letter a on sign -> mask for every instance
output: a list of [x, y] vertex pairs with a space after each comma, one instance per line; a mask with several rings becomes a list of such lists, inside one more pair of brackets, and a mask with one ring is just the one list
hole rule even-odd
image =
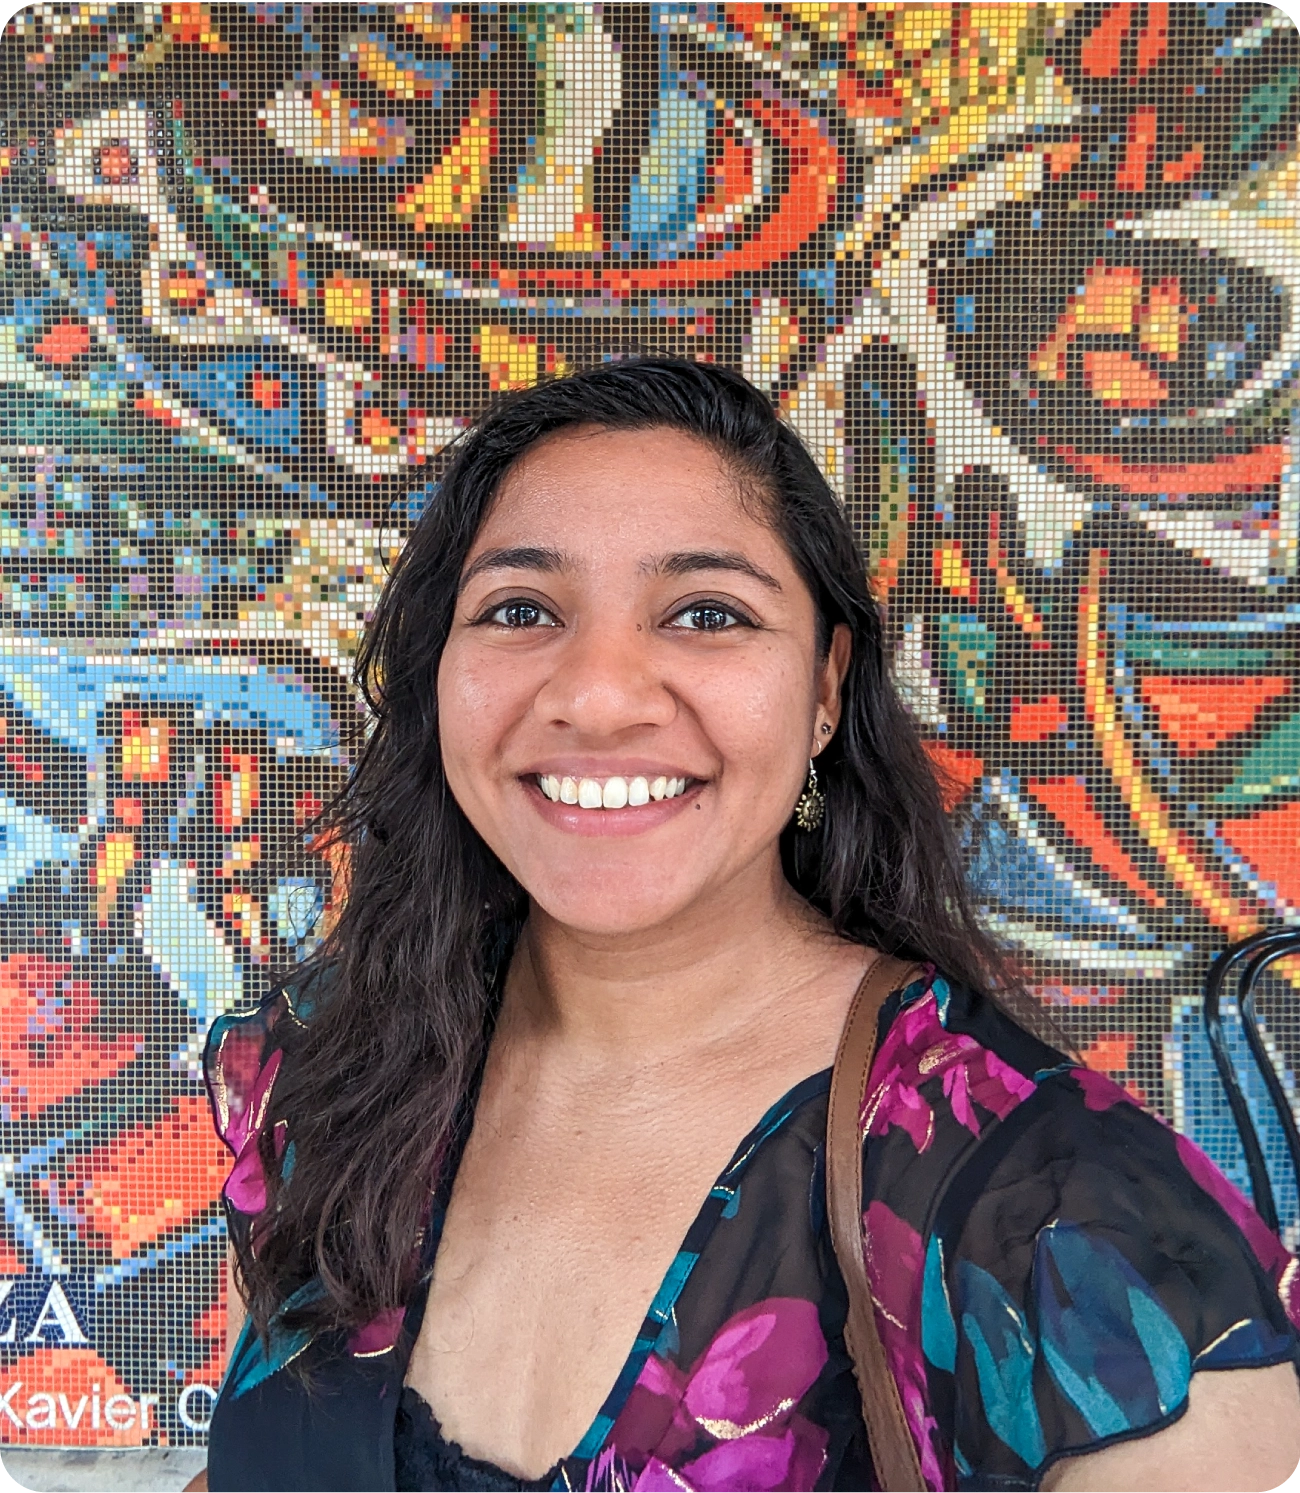
[[[12, 1313], [12, 1308], [7, 1308], [10, 1314], [7, 1322], [0, 1334], [0, 1343], [14, 1343], [16, 1338], [17, 1318]], [[12, 1279], [0, 1280], [0, 1307], [4, 1307], [17, 1282]]]
[[53, 1325], [62, 1335], [62, 1342], [67, 1345], [85, 1344], [89, 1342], [60, 1283], [56, 1280], [51, 1283], [44, 1302], [30, 1331], [25, 1338], [26, 1342], [42, 1343], [46, 1341], [44, 1334], [46, 1328]]

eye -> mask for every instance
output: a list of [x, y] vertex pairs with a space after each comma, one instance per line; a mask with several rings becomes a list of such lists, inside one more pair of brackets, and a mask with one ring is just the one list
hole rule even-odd
[[559, 626], [557, 619], [539, 603], [527, 598], [515, 598], [502, 603], [485, 613], [480, 621], [494, 624], [515, 630]]
[[706, 601], [694, 603], [685, 608], [672, 619], [671, 625], [699, 631], [718, 632], [738, 626], [753, 626], [752, 622], [736, 610], [717, 602]]

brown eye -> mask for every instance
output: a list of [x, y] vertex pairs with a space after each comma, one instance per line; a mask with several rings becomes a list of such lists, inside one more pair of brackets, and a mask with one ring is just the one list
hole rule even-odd
[[528, 629], [537, 627], [557, 625], [555, 617], [536, 601], [521, 598], [506, 602], [493, 609], [484, 620], [512, 629]]
[[676, 615], [674, 625], [694, 630], [714, 632], [725, 630], [738, 625], [749, 625], [746, 619], [741, 618], [735, 611], [716, 603], [696, 603]]

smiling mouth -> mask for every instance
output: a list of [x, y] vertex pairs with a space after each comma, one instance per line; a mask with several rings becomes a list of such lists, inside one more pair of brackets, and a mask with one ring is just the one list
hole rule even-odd
[[618, 776], [601, 779], [587, 777], [577, 778], [547, 774], [535, 776], [533, 780], [545, 797], [554, 802], [589, 810], [618, 810], [679, 797], [702, 780], [692, 778], [659, 776], [651, 779], [638, 775], [630, 779]]

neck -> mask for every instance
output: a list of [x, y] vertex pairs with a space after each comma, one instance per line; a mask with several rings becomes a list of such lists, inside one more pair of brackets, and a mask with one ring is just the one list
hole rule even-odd
[[811, 951], [822, 954], [840, 944], [826, 920], [790, 887], [775, 856], [659, 926], [623, 935], [592, 935], [556, 922], [535, 904], [532, 908], [505, 987], [501, 1028], [504, 1036], [581, 1052], [586, 1062], [626, 1062], [630, 1053], [653, 1063], [657, 1054], [681, 1053], [683, 1043], [702, 1049], [743, 1036], [808, 978]]

